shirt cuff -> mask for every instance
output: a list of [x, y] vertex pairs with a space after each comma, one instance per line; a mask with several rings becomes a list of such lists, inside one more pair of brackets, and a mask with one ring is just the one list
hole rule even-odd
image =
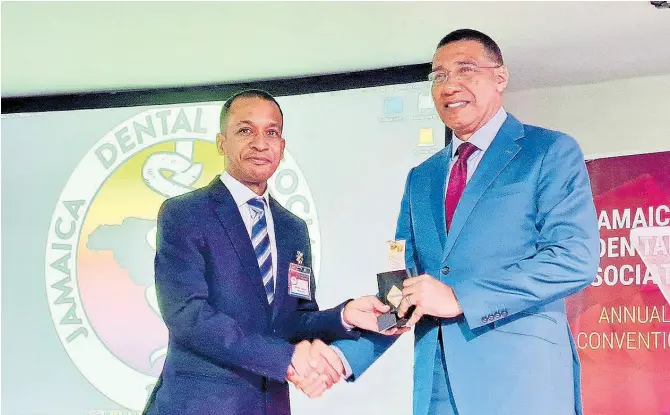
[[343, 365], [344, 369], [344, 378], [347, 379], [351, 377], [353, 373], [352, 369], [348, 361], [344, 355], [338, 347], [332, 345], [330, 346], [340, 359]]
[[341, 316], [340, 314], [342, 324], [344, 328], [348, 331], [354, 330], [355, 326], [352, 326], [347, 323], [344, 318], [344, 306], [341, 311]]

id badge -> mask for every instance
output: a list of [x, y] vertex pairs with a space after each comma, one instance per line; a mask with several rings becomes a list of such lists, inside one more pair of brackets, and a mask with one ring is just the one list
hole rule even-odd
[[288, 293], [292, 296], [311, 300], [311, 268], [302, 265], [302, 253], [298, 252], [296, 259], [298, 263], [289, 263], [288, 280]]

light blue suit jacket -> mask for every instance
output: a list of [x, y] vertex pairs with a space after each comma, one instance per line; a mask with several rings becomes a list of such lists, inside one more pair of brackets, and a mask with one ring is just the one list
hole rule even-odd
[[[581, 414], [580, 373], [578, 356], [566, 318], [564, 298], [588, 286], [595, 277], [599, 260], [599, 237], [596, 213], [583, 154], [573, 138], [558, 132], [523, 124], [509, 114], [465, 189], [455, 212], [450, 233], [445, 232], [444, 200], [451, 148], [447, 147], [409, 172], [397, 226], [396, 239], [405, 239], [407, 246], [406, 265], [431, 275], [453, 288], [464, 312], [462, 316], [452, 319], [423, 318], [415, 327], [414, 415], [426, 415], [430, 402], [439, 324], [443, 332], [443, 345], [451, 387], [459, 415], [550, 415]], [[357, 340], [342, 340], [334, 343], [349, 361], [355, 381], [393, 342], [395, 338], [366, 334]]]

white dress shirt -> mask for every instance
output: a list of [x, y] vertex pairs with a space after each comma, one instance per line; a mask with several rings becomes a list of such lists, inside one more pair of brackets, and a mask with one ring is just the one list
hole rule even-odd
[[[478, 149], [474, 151], [467, 161], [467, 171], [466, 184], [470, 180], [481, 160], [484, 154], [491, 144], [507, 117], [506, 111], [501, 107], [491, 119], [483, 126], [473, 134], [467, 142], [475, 145]], [[466, 141], [459, 139], [454, 132], [452, 143], [452, 153], [449, 168], [449, 173], [446, 178], [447, 184], [450, 176], [451, 171], [457, 159], [457, 148]]]
[[[238, 208], [248, 234], [251, 240], [252, 228], [256, 221], [254, 216], [256, 213], [247, 203], [250, 199], [260, 197], [254, 192], [234, 178], [228, 172], [224, 172], [220, 175], [220, 179], [230, 192]], [[268, 188], [261, 197], [266, 201], [265, 212], [269, 239], [271, 244], [272, 270], [274, 289], [276, 292], [277, 254], [277, 250], [274, 225], [272, 214], [269, 208], [269, 195]], [[340, 317], [343, 325], [348, 331], [355, 328], [347, 324], [344, 320], [344, 309], [342, 309]]]
[[[251, 240], [252, 227], [256, 222], [256, 212], [246, 203], [251, 199], [259, 197], [256, 193], [234, 178], [226, 171], [220, 175], [221, 180], [230, 192], [238, 208], [248, 234]], [[265, 200], [265, 214], [271, 251], [272, 263], [272, 273], [275, 292], [276, 290], [277, 256], [277, 250], [274, 226], [273, 218], [269, 205], [269, 193], [267, 189], [261, 197]]]

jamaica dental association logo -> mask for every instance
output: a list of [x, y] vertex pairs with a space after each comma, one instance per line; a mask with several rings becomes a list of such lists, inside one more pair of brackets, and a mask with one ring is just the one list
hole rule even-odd
[[[53, 214], [47, 241], [45, 263], [46, 290], [52, 318], [61, 342], [74, 365], [94, 387], [113, 401], [130, 410], [142, 409], [161, 371], [167, 351], [168, 331], [159, 313], [154, 282], [153, 262], [156, 246], [156, 215], [163, 200], [207, 185], [223, 168], [223, 159], [216, 150], [215, 138], [218, 128], [220, 105], [167, 107], [142, 112], [120, 124], [99, 140], [77, 165], [61, 193]], [[321, 249], [318, 218], [313, 198], [305, 178], [293, 157], [286, 151], [277, 171], [269, 182], [270, 193], [281, 204], [306, 221], [310, 233], [315, 274], [318, 275]]]

